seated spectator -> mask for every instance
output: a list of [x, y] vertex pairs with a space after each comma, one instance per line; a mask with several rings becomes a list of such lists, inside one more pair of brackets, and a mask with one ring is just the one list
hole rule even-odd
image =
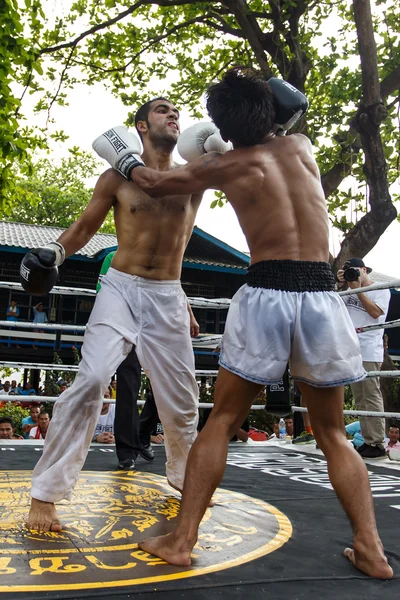
[[11, 417], [5, 416], [0, 418], [0, 440], [5, 439], [12, 440], [12, 439], [19, 440], [23, 440], [22, 436], [15, 434], [15, 428], [14, 423]]
[[273, 433], [268, 437], [268, 441], [271, 440], [280, 438], [280, 435], [279, 422], [274, 422], [273, 427]]
[[115, 378], [111, 383], [111, 397], [112, 399], [116, 399], [117, 382]]
[[355, 422], [349, 424], [345, 426], [346, 432], [348, 434], [352, 436], [353, 436], [352, 442], [355, 448], [360, 448], [365, 442], [361, 432], [361, 426], [359, 421], [355, 421]]
[[16, 380], [12, 380], [11, 383], [11, 387], [10, 392], [12, 391], [15, 395], [17, 392], [17, 382]]
[[36, 395], [36, 390], [33, 388], [31, 383], [29, 382], [27, 382], [25, 386], [22, 390], [18, 392], [20, 396], [21, 395]]
[[22, 419], [22, 429], [24, 432], [24, 436], [27, 440], [29, 438], [31, 430], [38, 426], [38, 420], [40, 412], [41, 412], [40, 407], [32, 406], [30, 409], [30, 415]]
[[[115, 442], [114, 433], [115, 405], [108, 402], [103, 402], [102, 408], [92, 441], [105, 444], [111, 444]], [[104, 394], [104, 399], [110, 399], [111, 395], [111, 390], [109, 387]]]
[[60, 380], [58, 384], [59, 388], [59, 392], [58, 396], [62, 394], [67, 388], [67, 384], [64, 380]]
[[164, 432], [163, 427], [160, 421], [158, 421], [155, 429], [151, 435], [150, 436], [150, 441], [155, 444], [160, 444], [164, 443]]
[[42, 323], [40, 324], [47, 323], [47, 320], [48, 322], [47, 316], [43, 309], [44, 309], [43, 303], [39, 302], [38, 304], [33, 307], [33, 311], [34, 315], [32, 323]]
[[286, 436], [287, 436], [293, 437], [294, 427], [293, 417], [285, 417]]
[[399, 449], [400, 451], [400, 440], [399, 442], [400, 435], [400, 431], [398, 427], [396, 426], [392, 426], [389, 428], [388, 435], [388, 440], [385, 444], [385, 450], [387, 454], [392, 448]]
[[11, 390], [11, 385], [9, 380], [6, 380], [3, 385], [3, 388], [1, 392], [3, 394], [9, 394], [9, 393]]
[[31, 429], [29, 436], [29, 439], [45, 439], [48, 428], [50, 421], [49, 414], [45, 412], [40, 412], [38, 419], [38, 426]]
[[11, 300], [10, 305], [7, 309], [6, 314], [6, 320], [9, 321], [18, 321], [19, 316], [20, 312], [17, 306], [17, 302], [15, 300]]

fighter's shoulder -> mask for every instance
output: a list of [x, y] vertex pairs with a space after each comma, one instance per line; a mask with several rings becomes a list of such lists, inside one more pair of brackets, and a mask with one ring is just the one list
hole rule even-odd
[[302, 147], [306, 149], [310, 149], [313, 147], [309, 138], [303, 134], [299, 133], [294, 133], [287, 136], [286, 135], [286, 140], [300, 147]]
[[126, 181], [119, 172], [112, 168], [109, 168], [100, 175], [97, 182], [97, 187], [101, 187], [101, 188], [110, 192], [115, 193], [119, 188]]

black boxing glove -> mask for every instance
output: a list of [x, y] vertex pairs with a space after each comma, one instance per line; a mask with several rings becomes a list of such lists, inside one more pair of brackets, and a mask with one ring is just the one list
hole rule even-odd
[[277, 135], [285, 135], [286, 133], [308, 109], [308, 101], [306, 96], [289, 83], [283, 80], [274, 77], [267, 80], [274, 97], [274, 103], [276, 115], [273, 130]]
[[33, 295], [37, 295], [42, 296], [48, 294], [55, 284], [58, 277], [58, 266], [62, 264], [65, 258], [65, 251], [62, 245], [57, 242], [53, 242], [43, 247], [37, 248], [32, 250], [26, 254], [21, 263], [20, 270], [20, 282], [24, 290]]

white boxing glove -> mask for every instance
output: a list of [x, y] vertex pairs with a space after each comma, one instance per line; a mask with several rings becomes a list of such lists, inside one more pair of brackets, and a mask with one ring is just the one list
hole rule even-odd
[[127, 179], [130, 180], [130, 173], [131, 169], [140, 166], [145, 166], [140, 156], [141, 150], [141, 145], [139, 140], [136, 135], [128, 131], [126, 127], [122, 126], [116, 126], [95, 139], [92, 146], [96, 153]]
[[211, 122], [200, 122], [190, 127], [181, 133], [178, 139], [177, 148], [182, 158], [189, 162], [207, 153], [215, 151], [216, 152], [224, 153], [232, 149], [232, 144], [223, 140], [217, 127]]

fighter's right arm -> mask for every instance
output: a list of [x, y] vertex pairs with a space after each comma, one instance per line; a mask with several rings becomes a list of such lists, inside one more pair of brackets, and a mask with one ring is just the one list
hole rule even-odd
[[94, 189], [92, 197], [87, 206], [79, 218], [66, 230], [61, 235], [56, 241], [64, 247], [66, 258], [74, 254], [88, 243], [102, 225], [109, 211], [116, 202], [116, 193], [119, 183], [123, 181], [114, 170], [110, 169], [100, 176]]
[[45, 246], [31, 250], [23, 258], [20, 269], [20, 280], [23, 287], [28, 293], [35, 295], [46, 295], [56, 283], [58, 275], [58, 267], [64, 262], [65, 258], [75, 253], [87, 244], [102, 224], [107, 214], [116, 201], [116, 194], [119, 184], [122, 180], [116, 172], [110, 169], [101, 176], [96, 185], [91, 199], [81, 216], [59, 237], [57, 241], [51, 242]]

